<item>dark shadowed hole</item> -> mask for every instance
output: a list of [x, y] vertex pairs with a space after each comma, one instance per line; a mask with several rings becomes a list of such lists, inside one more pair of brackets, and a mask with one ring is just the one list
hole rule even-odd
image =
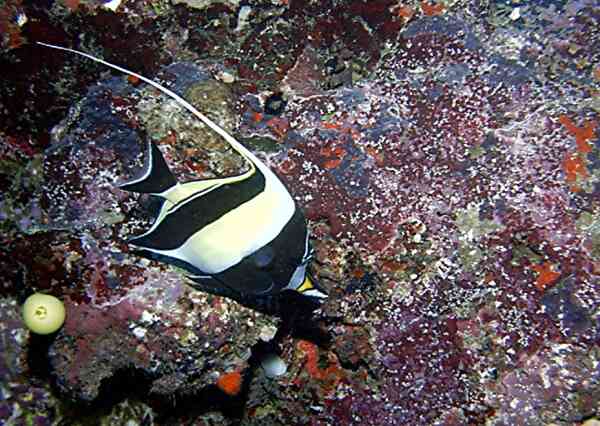
[[274, 93], [265, 100], [264, 110], [266, 114], [275, 115], [279, 115], [285, 110], [286, 102], [283, 98], [282, 93]]
[[239, 393], [235, 396], [231, 396], [223, 392], [215, 385], [209, 385], [196, 392], [185, 394], [172, 395], [170, 398], [154, 398], [151, 402], [157, 416], [155, 420], [155, 424], [168, 425], [174, 425], [181, 424], [182, 419], [191, 419], [213, 411], [218, 411], [233, 422], [237, 423], [242, 420], [250, 382], [247, 377], [243, 377], [242, 387]]
[[27, 353], [27, 364], [31, 375], [36, 378], [46, 380], [50, 379], [51, 367], [48, 355], [49, 348], [55, 338], [56, 332], [49, 335], [39, 335], [32, 332], [30, 336]]
[[[148, 374], [139, 369], [128, 368], [117, 370], [112, 377], [102, 380], [98, 397], [89, 402], [63, 400], [61, 411], [63, 412], [62, 416], [67, 419], [77, 419], [79, 424], [97, 424], [97, 420], [101, 417], [106, 417], [114, 408], [118, 404], [126, 400], [134, 401], [137, 400], [145, 400], [147, 395], [151, 380]], [[140, 419], [140, 425], [147, 424], [148, 419]]]

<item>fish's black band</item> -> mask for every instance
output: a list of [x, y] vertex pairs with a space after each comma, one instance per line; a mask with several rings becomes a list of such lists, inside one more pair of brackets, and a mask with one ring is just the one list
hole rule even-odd
[[165, 216], [162, 222], [152, 232], [133, 239], [129, 242], [139, 247], [158, 250], [175, 250], [184, 244], [188, 239], [208, 225], [214, 222], [227, 213], [234, 210], [239, 206], [260, 194], [265, 188], [265, 178], [258, 168], [248, 179], [230, 184], [226, 184], [206, 193], [198, 198], [190, 197], [189, 201], [183, 202]]

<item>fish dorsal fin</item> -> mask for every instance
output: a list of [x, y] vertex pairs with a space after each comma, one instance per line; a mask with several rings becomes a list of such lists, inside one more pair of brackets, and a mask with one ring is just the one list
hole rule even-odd
[[[83, 52], [64, 47], [38, 42], [39, 45], [79, 55], [139, 79], [152, 86], [171, 98], [194, 115], [209, 128], [220, 136], [249, 163], [249, 170], [239, 175], [227, 178], [192, 182], [183, 184], [173, 183], [162, 170], [159, 178], [148, 180], [161, 183], [156, 188], [165, 189], [161, 192], [151, 192], [165, 199], [158, 217], [150, 230], [138, 239], [150, 234], [161, 227], [170, 215], [189, 205], [186, 201], [192, 202], [227, 183], [246, 182], [254, 177], [259, 177], [264, 182], [261, 191], [252, 198], [223, 215], [217, 222], [212, 223], [185, 241], [195, 244], [191, 249], [187, 246], [174, 249], [153, 249], [154, 252], [167, 256], [171, 256], [194, 265], [205, 265], [197, 268], [207, 273], [218, 272], [225, 266], [230, 265], [271, 242], [294, 216], [296, 208], [293, 198], [278, 177], [263, 162], [225, 130], [198, 110], [182, 97], [158, 83], [146, 77]], [[147, 169], [142, 177], [124, 184], [123, 189], [131, 188], [143, 189], [149, 177]], [[226, 261], [219, 258], [218, 249], [225, 247], [229, 250]], [[233, 255], [227, 241], [237, 241]], [[202, 262], [196, 261], [203, 253], [207, 253]], [[157, 148], [155, 153], [161, 154]]]
[[121, 189], [133, 192], [154, 194], [159, 195], [168, 191], [172, 188], [177, 186], [177, 181], [171, 172], [158, 147], [153, 142], [149, 142], [146, 162], [142, 176], [125, 182], [119, 185]]
[[147, 155], [143, 173], [140, 177], [125, 182], [119, 185], [119, 188], [129, 191], [141, 193], [147, 193], [159, 196], [170, 201], [171, 205], [175, 205], [180, 202], [192, 196], [196, 196], [214, 189], [222, 185], [243, 180], [249, 177], [254, 172], [254, 168], [240, 175], [223, 178], [201, 180], [182, 183], [178, 183], [169, 168], [160, 150], [155, 143], [150, 141], [148, 144]]
[[286, 216], [282, 222], [281, 227], [290, 218], [293, 213], [293, 201], [287, 190], [275, 174], [258, 158], [225, 130], [209, 118], [180, 96], [158, 83], [150, 79], [139, 74], [86, 53], [73, 49], [41, 42], [36, 43], [40, 45], [51, 48], [72, 53], [89, 59], [124, 73], [138, 78], [148, 84], [149, 84], [173, 99], [203, 122], [208, 127], [219, 135], [237, 152], [244, 157], [245, 160], [249, 162], [251, 169], [245, 174], [232, 178], [235, 180], [242, 180], [246, 177], [254, 173], [254, 168], [259, 168], [268, 182], [271, 190], [277, 192], [281, 195], [280, 201], [285, 206]]

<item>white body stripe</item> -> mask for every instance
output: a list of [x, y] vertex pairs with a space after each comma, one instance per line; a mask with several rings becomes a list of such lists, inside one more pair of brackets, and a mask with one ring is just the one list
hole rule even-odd
[[176, 258], [189, 263], [207, 274], [215, 274], [221, 272], [238, 263], [245, 257], [253, 253], [273, 240], [278, 235], [294, 213], [295, 206], [292, 199], [287, 191], [282, 192], [278, 186], [273, 186], [270, 181], [265, 181], [265, 190], [250, 200], [230, 211], [214, 222], [208, 225], [193, 235], [179, 248], [170, 250], [145, 249], [155, 253]]

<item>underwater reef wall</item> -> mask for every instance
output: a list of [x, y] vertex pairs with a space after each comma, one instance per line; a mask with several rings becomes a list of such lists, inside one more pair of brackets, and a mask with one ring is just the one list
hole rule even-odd
[[[569, 0], [564, 2], [295, 0], [261, 1], [58, 1], [51, 4], [13, 0], [0, 3], [0, 70], [0, 271], [0, 419], [7, 424], [54, 424], [66, 418], [112, 424], [363, 425], [593, 425], [600, 417], [600, 50], [600, 4], [591, 0]], [[233, 175], [246, 169], [242, 158], [173, 101], [134, 78], [111, 73], [99, 65], [31, 44], [38, 40], [76, 47], [162, 82], [237, 137], [277, 173], [307, 217], [315, 253], [311, 270], [330, 296], [314, 313], [295, 309], [295, 301], [280, 300], [274, 312], [194, 289], [183, 270], [141, 257], [126, 242], [150, 227], [159, 206], [155, 199], [119, 190], [116, 185], [140, 173], [148, 140], [155, 141], [180, 181]], [[59, 333], [46, 337], [31, 334], [20, 320], [19, 305], [35, 290], [52, 294], [64, 301], [68, 318]], [[285, 366], [277, 376], [263, 365], [267, 354]]]

